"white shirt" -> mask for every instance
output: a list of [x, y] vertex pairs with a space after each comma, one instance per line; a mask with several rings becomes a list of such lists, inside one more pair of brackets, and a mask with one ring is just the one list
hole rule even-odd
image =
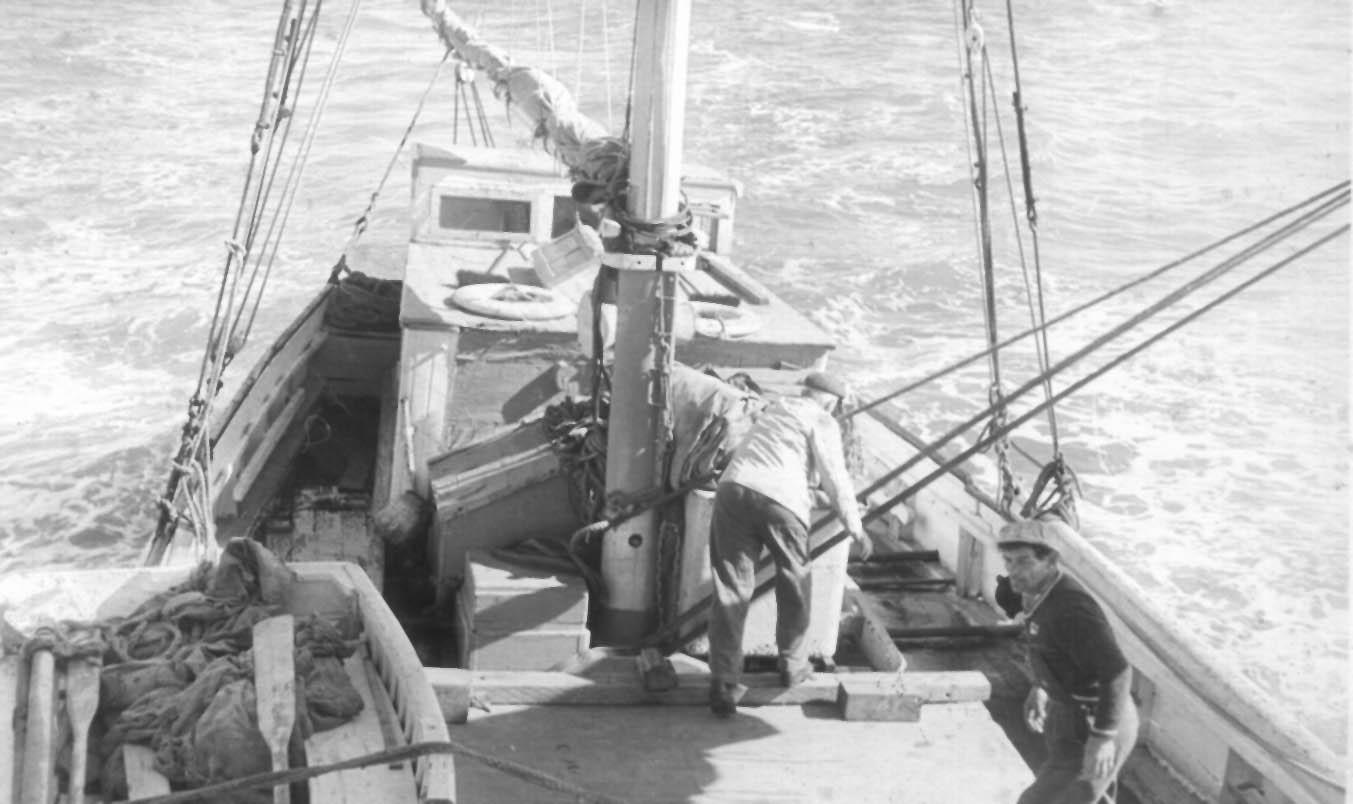
[[721, 482], [733, 482], [765, 495], [786, 508], [808, 525], [813, 500], [810, 479], [816, 474], [834, 510], [851, 533], [863, 532], [852, 482], [846, 470], [840, 430], [836, 420], [813, 400], [802, 398], [782, 398], [773, 402], [760, 414], [743, 440], [736, 446], [730, 463], [721, 477]]

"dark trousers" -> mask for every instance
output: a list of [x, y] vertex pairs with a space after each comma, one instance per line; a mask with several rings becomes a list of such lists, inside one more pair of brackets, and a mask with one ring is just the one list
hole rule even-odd
[[1113, 772], [1104, 780], [1093, 782], [1080, 778], [1088, 731], [1087, 715], [1080, 706], [1050, 699], [1044, 727], [1048, 758], [1040, 768], [1034, 783], [1019, 797], [1018, 804], [1100, 804], [1135, 744], [1138, 730], [1138, 717], [1135, 706], [1129, 703], [1118, 727], [1115, 743], [1117, 754]]
[[710, 538], [710, 555], [714, 592], [708, 635], [710, 647], [709, 663], [714, 680], [736, 685], [742, 672], [743, 658], [742, 643], [746, 618], [755, 587], [756, 561], [763, 547], [769, 550], [776, 566], [775, 591], [777, 606], [776, 642], [781, 658], [791, 671], [807, 665], [805, 638], [809, 623], [809, 574], [806, 524], [786, 508], [766, 496], [731, 481], [717, 486]]

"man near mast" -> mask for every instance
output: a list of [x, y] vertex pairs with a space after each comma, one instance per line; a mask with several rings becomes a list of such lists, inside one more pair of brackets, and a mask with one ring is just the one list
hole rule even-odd
[[1020, 796], [1018, 804], [1098, 804], [1105, 800], [1136, 740], [1139, 719], [1130, 697], [1131, 671], [1100, 605], [1079, 583], [1061, 570], [1051, 533], [1063, 523], [1032, 519], [1006, 524], [999, 533], [998, 544], [1013, 591], [1019, 594], [1035, 682], [1024, 703], [1024, 721], [1034, 732], [1043, 734], [1049, 754], [1032, 785]]
[[848, 391], [838, 378], [817, 371], [804, 378], [802, 396], [778, 399], [761, 412], [735, 451], [717, 486], [710, 538], [710, 553], [714, 592], [709, 629], [711, 681], [710, 706], [716, 716], [730, 717], [746, 689], [739, 683], [743, 663], [742, 640], [747, 613], [754, 592], [756, 561], [764, 545], [776, 564], [777, 642], [781, 682], [792, 687], [811, 676], [812, 668], [807, 656], [806, 635], [809, 623], [809, 570], [808, 525], [814, 497], [814, 477], [865, 557], [870, 549], [845, 463], [840, 428], [832, 415], [839, 413]]

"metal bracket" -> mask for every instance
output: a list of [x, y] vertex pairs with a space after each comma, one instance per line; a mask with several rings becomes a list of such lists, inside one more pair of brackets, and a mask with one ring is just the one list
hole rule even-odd
[[[631, 254], [612, 252], [606, 252], [601, 255], [602, 265], [620, 270], [645, 271], [658, 271], [660, 255], [648, 254]], [[666, 272], [682, 272], [694, 270], [696, 266], [696, 255], [682, 257], [661, 257], [661, 269]]]

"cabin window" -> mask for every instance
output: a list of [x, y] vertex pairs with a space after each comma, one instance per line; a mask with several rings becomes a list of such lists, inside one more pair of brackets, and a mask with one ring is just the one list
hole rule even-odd
[[577, 204], [571, 196], [559, 196], [554, 196], [552, 228], [551, 226], [551, 239], [561, 236], [574, 228], [577, 221]]
[[448, 195], [441, 195], [438, 222], [442, 229], [529, 234], [531, 218], [531, 203], [527, 201]]

